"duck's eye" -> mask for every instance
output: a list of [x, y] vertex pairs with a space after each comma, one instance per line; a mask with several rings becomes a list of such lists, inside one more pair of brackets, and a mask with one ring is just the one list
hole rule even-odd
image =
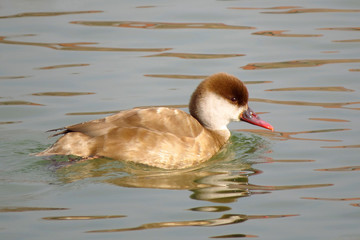
[[235, 97], [232, 97], [231, 100], [233, 102], [237, 102], [239, 100]]

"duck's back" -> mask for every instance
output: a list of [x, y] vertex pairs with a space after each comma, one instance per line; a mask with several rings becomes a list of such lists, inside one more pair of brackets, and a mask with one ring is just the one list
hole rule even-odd
[[149, 108], [143, 109], [139, 108], [123, 111], [117, 114], [109, 116], [105, 118], [82, 123], [66, 127], [62, 133], [64, 134], [54, 145], [39, 155], [53, 155], [57, 154], [66, 155], [76, 155], [84, 157], [97, 156], [103, 156], [121, 160], [126, 160], [161, 168], [172, 169], [186, 168], [200, 163], [209, 159], [216, 153], [227, 140], [227, 138], [216, 132], [208, 130], [201, 125], [195, 118], [181, 110], [163, 107], [159, 108]]

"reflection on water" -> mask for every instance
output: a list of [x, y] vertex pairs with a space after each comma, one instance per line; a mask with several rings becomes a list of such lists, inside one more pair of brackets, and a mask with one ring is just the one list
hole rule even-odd
[[348, 166], [344, 167], [331, 168], [321, 169], [317, 169], [314, 171], [336, 171], [334, 172], [343, 171], [360, 171], [360, 166]]
[[323, 121], [334, 122], [351, 122], [348, 120], [342, 119], [338, 119], [330, 118], [332, 119], [328, 118], [309, 118], [309, 120]]
[[63, 97], [70, 96], [89, 95], [96, 94], [92, 92], [42, 92], [38, 93], [34, 93], [30, 95], [37, 96], [59, 96]]
[[271, 219], [276, 218], [293, 217], [298, 215], [258, 215], [231, 214], [225, 214], [219, 218], [213, 219], [199, 220], [187, 221], [167, 222], [163, 222], [149, 223], [141, 225], [137, 227], [130, 228], [108, 229], [87, 231], [87, 233], [96, 233], [117, 232], [131, 231], [142, 230], [162, 228], [177, 227], [200, 226], [212, 227], [240, 223], [252, 219]]
[[37, 103], [25, 101], [17, 100], [13, 100], [9, 101], [0, 101], [0, 105], [6, 106], [11, 105], [24, 105], [39, 106], [45, 106], [45, 105]]
[[58, 69], [62, 68], [77, 67], [89, 66], [89, 64], [64, 64], [60, 65], [57, 65], [42, 67], [36, 69], [43, 70]]
[[31, 76], [0, 76], [0, 80], [6, 80], [19, 79], [28, 78]]
[[287, 140], [300, 140], [311, 141], [332, 142], [339, 142], [342, 140], [326, 139], [303, 138], [293, 137], [295, 135], [302, 134], [323, 133], [331, 132], [346, 131], [351, 130], [352, 129], [332, 129], [314, 130], [308, 131], [288, 132], [282, 132], [276, 131], [272, 132], [264, 131], [260, 129], [240, 129], [235, 131], [248, 132], [249, 132], [258, 134], [262, 136], [264, 136], [273, 140], [278, 140], [282, 141]]
[[330, 30], [345, 31], [360, 31], [360, 27], [335, 27], [333, 28], [319, 28], [316, 30]]
[[132, 28], [155, 29], [235, 29], [239, 30], [246, 29], [255, 29], [254, 27], [244, 26], [240, 26], [228, 25], [221, 23], [181, 23], [159, 22], [149, 22], [127, 21], [72, 21], [71, 23], [75, 24], [79, 24], [89, 26], [96, 26], [115, 27]]
[[356, 91], [352, 89], [348, 89], [343, 87], [334, 87], [328, 86], [326, 87], [294, 87], [286, 88], [268, 89], [264, 91], [328, 91], [345, 92], [351, 92]]
[[[314, 197], [303, 197], [300, 199], [311, 200], [328, 201], [344, 202], [345, 201], [356, 201], [360, 200], [360, 198], [359, 197], [343, 198], [330, 198]], [[351, 205], [349, 206], [360, 207], [360, 204], [358, 203], [352, 203], [348, 205]]]
[[[103, 158], [77, 162], [69, 164], [68, 163], [54, 162], [56, 173], [61, 181], [66, 182], [72, 182], [87, 178], [94, 178], [100, 181], [123, 187], [164, 189], [181, 190], [187, 189], [193, 192], [190, 197], [194, 199], [220, 203], [227, 203], [232, 202], [241, 197], [247, 197], [251, 195], [268, 193], [271, 191], [295, 189], [324, 187], [331, 186], [331, 184], [320, 184], [269, 186], [262, 186], [249, 183], [249, 177], [262, 172], [252, 167], [251, 158], [257, 156], [257, 162], [262, 153], [268, 151], [266, 144], [263, 139], [255, 135], [236, 134], [232, 138], [231, 143], [209, 161], [196, 168], [174, 171], [166, 171], [132, 163], [121, 162]], [[289, 160], [287, 162], [308, 162], [312, 160]], [[262, 163], [266, 163], [276, 162], [276, 160], [265, 159]], [[115, 172], [121, 175], [116, 177]], [[61, 161], [65, 157], [59, 157]]]
[[22, 123], [22, 121], [2, 121], [1, 120], [0, 125], [3, 124], [11, 124], [18, 123]]
[[[268, 158], [265, 160], [267, 161], [262, 163], [302, 163], [311, 162], [315, 162], [315, 160], [303, 159], [280, 159], [282, 160], [276, 159]], [[258, 164], [260, 164], [263, 162], [258, 162]]]
[[360, 39], [352, 39], [348, 40], [333, 40], [333, 42], [347, 43], [360, 42]]
[[281, 10], [288, 9], [290, 10], [282, 11], [268, 11], [262, 12], [260, 13], [271, 14], [287, 14], [308, 13], [333, 13], [331, 12], [340, 13], [349, 13], [360, 12], [360, 10], [358, 9], [339, 9], [319, 8], [305, 8], [297, 6], [279, 6], [277, 7], [262, 8], [248, 7], [249, 8], [241, 7], [230, 7], [227, 9], [244, 10]]
[[360, 101], [356, 102], [333, 102], [335, 103], [327, 102], [322, 103], [316, 102], [294, 101], [271, 100], [270, 99], [250, 98], [249, 101], [257, 102], [261, 102], [275, 104], [281, 104], [299, 106], [313, 106], [327, 108], [336, 108], [343, 109], [360, 110], [360, 108], [354, 108], [346, 107], [344, 106], [356, 104], [360, 104]]
[[344, 145], [342, 146], [324, 146], [321, 148], [360, 148], [360, 145]]
[[207, 54], [189, 53], [160, 53], [160, 54], [145, 56], [148, 57], [176, 57], [186, 59], [208, 59], [227, 58], [233, 57], [246, 56], [243, 54]]
[[157, 6], [150, 5], [146, 5], [144, 6], [138, 6], [135, 8], [153, 8]]
[[329, 13], [333, 12], [346, 13], [360, 12], [360, 10], [356, 9], [336, 9], [318, 8], [297, 8], [295, 9], [291, 9], [286, 11], [282, 11], [274, 12], [273, 11], [263, 12], [261, 13], [276, 14], [288, 14], [305, 13]]
[[64, 216], [48, 217], [44, 217], [41, 219], [48, 220], [92, 220], [105, 219], [122, 218], [126, 217], [126, 215], [110, 215], [102, 216], [96, 215], [98, 216]]
[[[146, 74], [143, 76], [157, 78], [162, 78], [179, 79], [204, 79], [209, 76], [205, 75], [192, 75], [174, 74]], [[247, 85], [250, 84], [257, 84], [272, 83], [272, 81], [242, 81], [243, 83]]]
[[222, 212], [231, 210], [231, 208], [226, 206], [202, 206], [204, 207], [199, 207], [188, 209], [192, 211], [207, 212]]
[[254, 63], [250, 63], [240, 68], [247, 70], [268, 69], [292, 68], [305, 67], [316, 67], [321, 66], [325, 64], [346, 63], [351, 63], [360, 62], [360, 59], [310, 59], [308, 60], [298, 60], [279, 62], [272, 62]]
[[12, 15], [4, 16], [0, 16], [0, 19], [10, 18], [14, 18], [31, 17], [44, 17], [59, 16], [63, 15], [80, 14], [84, 14], [97, 13], [101, 13], [104, 11], [99, 11], [93, 10], [95, 11], [78, 11], [60, 12], [29, 12], [16, 14]]
[[[195, 168], [175, 171], [168, 171], [131, 163], [115, 161], [105, 158], [74, 162], [54, 162], [54, 171], [60, 180], [67, 183], [87, 179], [103, 182], [118, 186], [132, 188], [146, 188], [180, 190], [189, 189], [192, 193], [189, 198], [224, 204], [234, 202], [241, 198], [259, 194], [270, 194], [274, 191], [326, 187], [332, 186], [332, 184], [315, 184], [293, 185], [269, 186], [257, 185], [249, 183], [249, 177], [263, 173], [252, 166], [255, 158], [257, 163], [269, 163], [278, 161], [262, 157], [263, 153], [269, 151], [268, 143], [264, 138], [251, 134], [242, 134], [234, 133], [231, 142], [210, 161]], [[241, 223], [248, 220], [269, 219], [299, 216], [298, 214], [262, 215], [251, 215], [231, 213], [232, 209], [224, 205], [210, 206], [206, 205], [189, 209], [190, 211], [203, 212], [231, 212], [216, 218], [196, 220], [156, 222], [142, 224], [136, 227], [124, 228], [98, 229], [86, 231], [88, 233], [96, 233], [119, 232], [143, 230], [163, 228], [201, 226], [213, 227], [225, 225]], [[123, 215], [95, 216], [69, 216], [43, 217], [44, 220], [86, 220], [116, 218], [127, 217]], [[313, 160], [298, 160], [277, 160], [280, 162], [305, 163]], [[227, 236], [254, 236], [244, 234], [226, 235]], [[61, 156], [61, 160], [67, 159]], [[215, 239], [222, 236], [214, 236]], [[259, 162], [259, 158], [264, 160]]]
[[192, 75], [174, 74], [145, 74], [144, 76], [148, 77], [161, 78], [165, 78], [182, 79], [201, 79], [201, 80], [206, 78], [208, 76], [206, 75]]
[[279, 37], [320, 37], [324, 35], [320, 34], [291, 34], [285, 33], [283, 32], [287, 32], [287, 30], [279, 30], [275, 31], [262, 31], [251, 33], [254, 35], [270, 36]]
[[219, 238], [255, 238], [260, 237], [256, 235], [244, 234], [227, 234], [229, 235], [224, 235], [216, 236], [208, 237], [211, 238], [216, 238], [214, 239]]
[[6, 207], [4, 208], [0, 208], [0, 212], [20, 212], [37, 211], [53, 211], [66, 210], [70, 210], [67, 208], [58, 208], [40, 207]]
[[315, 200], [333, 201], [349, 201], [360, 200], [360, 197], [354, 198], [324, 198], [308, 197], [302, 197], [302, 199]]
[[298, 6], [278, 6], [276, 7], [261, 8], [253, 7], [228, 7], [228, 9], [246, 10], [259, 10], [270, 9], [274, 9], [275, 11], [275, 9], [279, 10], [286, 9], [301, 8]]
[[[88, 46], [91, 45], [95, 45], [99, 43], [93, 42], [86, 42], [64, 43], [53, 43], [33, 42], [15, 41], [6, 39], [10, 37], [4, 36], [0, 36], [0, 44], [24, 45], [29, 46], [33, 46], [44, 47], [56, 50], [77, 51], [103, 51], [126, 52], [160, 52], [164, 51], [171, 50], [171, 48], [125, 48], [103, 47], [98, 47]], [[26, 35], [21, 35], [24, 36], [36, 36], [33, 34], [28, 34]]]

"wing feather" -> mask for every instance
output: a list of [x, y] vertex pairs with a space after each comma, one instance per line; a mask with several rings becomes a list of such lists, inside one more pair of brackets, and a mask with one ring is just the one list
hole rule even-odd
[[185, 112], [178, 109], [160, 107], [162, 108], [150, 108], [142, 109], [138, 108], [122, 111], [116, 114], [100, 119], [85, 122], [58, 129], [54, 129], [53, 131], [64, 130], [53, 135], [55, 136], [72, 132], [80, 132], [91, 137], [96, 137], [105, 135], [115, 129], [120, 128], [144, 128], [153, 131], [173, 134], [182, 137], [195, 137], [199, 135], [202, 130], [202, 127], [198, 121], [190, 115]]

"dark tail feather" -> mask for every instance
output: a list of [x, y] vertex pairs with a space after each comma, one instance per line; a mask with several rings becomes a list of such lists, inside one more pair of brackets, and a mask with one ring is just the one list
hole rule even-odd
[[52, 132], [61, 131], [59, 132], [58, 132], [48, 137], [54, 137], [60, 135], [65, 134], [71, 131], [67, 129], [68, 128], [63, 127], [62, 128], [52, 129], [45, 132]]

